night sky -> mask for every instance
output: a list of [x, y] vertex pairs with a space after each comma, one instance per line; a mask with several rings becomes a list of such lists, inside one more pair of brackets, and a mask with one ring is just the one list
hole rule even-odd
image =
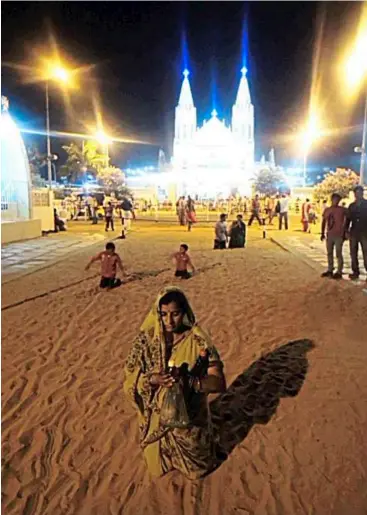
[[[174, 110], [178, 97], [184, 61], [188, 60], [192, 90], [200, 122], [209, 116], [214, 104], [220, 116], [229, 121], [239, 81], [243, 59], [247, 59], [248, 74], [255, 111], [256, 153], [257, 160], [274, 144], [278, 163], [288, 166], [298, 165], [295, 145], [281, 136], [295, 130], [305, 118], [310, 93], [313, 57], [316, 47], [318, 28], [323, 24], [321, 61], [317, 75], [322, 85], [319, 94], [328, 123], [333, 128], [356, 126], [355, 130], [341, 136], [334, 135], [327, 138], [309, 159], [312, 167], [344, 165], [358, 166], [358, 157], [353, 152], [353, 147], [360, 144], [363, 111], [361, 94], [351, 107], [343, 102], [336, 65], [347, 40], [356, 30], [361, 4], [357, 2], [139, 2], [112, 2], [2, 2], [2, 94], [9, 96], [11, 112], [22, 127], [42, 130], [44, 126], [44, 92], [42, 84], [24, 84], [22, 73], [6, 64], [30, 64], [35, 57], [49, 50], [49, 33], [54, 34], [62, 55], [70, 56], [77, 67], [92, 65], [79, 76], [80, 89], [70, 93], [71, 109], [65, 110], [61, 92], [55, 87], [51, 93], [51, 129], [72, 132], [85, 132], [84, 124], [94, 122], [93, 98], [99, 98], [105, 126], [112, 135], [143, 140], [162, 147], [169, 157], [172, 149]], [[151, 164], [158, 147], [125, 146], [114, 144], [111, 152], [113, 164], [120, 165]], [[53, 140], [53, 149], [57, 151], [66, 140]]]

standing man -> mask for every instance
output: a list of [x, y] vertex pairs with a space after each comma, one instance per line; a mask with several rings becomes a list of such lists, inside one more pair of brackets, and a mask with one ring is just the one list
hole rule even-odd
[[219, 220], [216, 224], [215, 229], [215, 234], [214, 249], [226, 249], [226, 245], [228, 238], [228, 233], [226, 221], [227, 215], [225, 214], [221, 214]]
[[[338, 205], [340, 204], [341, 198], [340, 194], [334, 193], [331, 197], [331, 207], [325, 209], [322, 220], [321, 235], [321, 241], [325, 241], [325, 228], [327, 228], [326, 244], [328, 260], [328, 270], [322, 274], [322, 277], [328, 277], [336, 279], [342, 279], [343, 267], [343, 258], [342, 249], [345, 237], [346, 209]], [[337, 271], [334, 275], [334, 248], [335, 247], [337, 260], [338, 264]]]
[[275, 211], [275, 201], [273, 197], [269, 197], [268, 200], [267, 204], [267, 208], [269, 220], [269, 225], [273, 225], [273, 223], [272, 221], [274, 217]]
[[177, 206], [177, 211], [179, 222], [181, 226], [185, 226], [185, 198], [186, 197], [182, 196], [178, 199]]
[[121, 208], [123, 212], [122, 223], [124, 227], [125, 231], [126, 231], [130, 230], [131, 226], [131, 220], [133, 208], [132, 202], [126, 197], [124, 197], [121, 204]]
[[113, 209], [113, 207], [111, 201], [110, 203], [109, 201], [107, 205], [105, 208], [105, 219], [106, 223], [105, 230], [107, 233], [109, 228], [111, 225], [111, 230], [114, 231]]
[[359, 185], [354, 188], [355, 201], [349, 205], [347, 212], [346, 227], [349, 236], [350, 244], [350, 249], [352, 272], [348, 277], [352, 280], [357, 280], [360, 274], [358, 258], [358, 252], [359, 244], [361, 245], [364, 264], [367, 273], [367, 201], [364, 197], [363, 187]]
[[279, 230], [282, 230], [283, 219], [285, 226], [285, 230], [288, 230], [288, 219], [289, 203], [289, 199], [284, 193], [279, 201]]
[[309, 200], [307, 197], [305, 201], [302, 205], [302, 214], [301, 221], [303, 228], [303, 232], [308, 232], [309, 228], [309, 221], [311, 205]]
[[98, 202], [96, 198], [94, 196], [92, 199], [92, 224], [94, 225], [98, 224]]
[[259, 215], [260, 215], [261, 203], [260, 205], [259, 195], [256, 195], [254, 199], [252, 201], [251, 212], [251, 216], [248, 223], [248, 226], [252, 226], [251, 225], [255, 217], [261, 227], [262, 223], [262, 222]]

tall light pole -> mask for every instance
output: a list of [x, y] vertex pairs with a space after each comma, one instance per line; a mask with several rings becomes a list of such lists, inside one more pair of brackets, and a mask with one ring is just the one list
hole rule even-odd
[[306, 186], [307, 178], [307, 154], [305, 150], [303, 158], [303, 184], [304, 188]]
[[365, 104], [364, 115], [363, 129], [362, 138], [361, 154], [360, 167], [360, 183], [363, 187], [367, 179], [366, 178], [365, 176], [366, 172], [366, 154], [367, 148], [366, 150], [367, 138], [367, 90], [366, 92]]
[[346, 81], [348, 88], [348, 95], [353, 96], [364, 84], [365, 92], [364, 116], [362, 136], [362, 146], [355, 149], [356, 151], [361, 153], [360, 168], [360, 183], [363, 187], [366, 181], [366, 163], [367, 129], [367, 86], [366, 82], [367, 76], [367, 4], [365, 4], [363, 10], [356, 38], [350, 53], [346, 61], [344, 70]]
[[306, 186], [307, 170], [307, 158], [311, 148], [315, 141], [319, 139], [322, 135], [320, 125], [320, 121], [319, 117], [315, 111], [311, 111], [305, 130], [301, 134], [301, 144], [303, 151], [303, 183], [304, 187]]
[[46, 116], [46, 125], [47, 147], [47, 160], [48, 178], [49, 188], [52, 189], [52, 166], [51, 159], [52, 161], [51, 148], [50, 121], [49, 93], [49, 84], [50, 80], [55, 80], [60, 82], [66, 85], [69, 79], [69, 73], [66, 69], [59, 66], [52, 66], [49, 71], [47, 75], [45, 89]]
[[52, 186], [52, 177], [51, 154], [51, 150], [50, 127], [50, 123], [49, 100], [49, 81], [47, 78], [46, 83], [45, 91], [46, 97], [46, 124], [47, 146], [47, 159], [48, 179], [49, 187], [51, 190]]

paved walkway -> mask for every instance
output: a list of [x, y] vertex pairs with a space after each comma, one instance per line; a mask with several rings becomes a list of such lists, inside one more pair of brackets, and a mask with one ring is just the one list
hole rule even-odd
[[77, 233], [73, 234], [65, 233], [59, 233], [59, 234], [28, 241], [10, 244], [2, 247], [1, 252], [2, 276], [2, 283], [4, 284], [10, 280], [14, 274], [21, 276], [27, 275], [39, 269], [45, 268], [65, 258], [68, 254], [88, 247], [102, 241], [106, 238], [104, 234], [96, 233], [92, 234], [88, 233]]
[[[321, 241], [319, 236], [299, 235], [292, 233], [286, 235], [275, 231], [269, 233], [269, 235], [273, 241], [287, 250], [297, 254], [311, 265], [313, 264], [321, 270], [319, 271], [326, 271], [328, 266], [327, 262], [326, 243]], [[351, 262], [349, 250], [349, 243], [345, 242], [343, 246], [344, 268], [343, 278], [349, 281], [348, 276], [352, 271], [351, 268]], [[357, 284], [365, 284], [367, 277], [364, 268], [362, 255], [360, 249], [359, 256], [360, 267], [361, 273], [359, 281], [354, 282]], [[335, 259], [335, 267], [336, 265], [336, 257]]]

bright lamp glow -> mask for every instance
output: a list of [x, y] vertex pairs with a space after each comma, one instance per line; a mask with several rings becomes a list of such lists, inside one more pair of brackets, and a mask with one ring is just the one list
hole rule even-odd
[[314, 142], [318, 140], [321, 136], [321, 125], [319, 116], [315, 113], [311, 113], [305, 130], [302, 134], [302, 144], [304, 153], [308, 153], [310, 149]]
[[53, 77], [56, 79], [61, 81], [65, 83], [69, 80], [69, 72], [64, 68], [58, 66], [53, 69]]
[[97, 131], [95, 135], [95, 139], [101, 144], [103, 145], [107, 145], [112, 143], [112, 140], [104, 131], [100, 130], [101, 131]]
[[70, 82], [71, 78], [71, 74], [69, 70], [63, 66], [56, 62], [52, 61], [47, 61], [47, 70], [44, 77], [48, 80], [53, 80], [57, 82], [60, 82], [66, 85]]

